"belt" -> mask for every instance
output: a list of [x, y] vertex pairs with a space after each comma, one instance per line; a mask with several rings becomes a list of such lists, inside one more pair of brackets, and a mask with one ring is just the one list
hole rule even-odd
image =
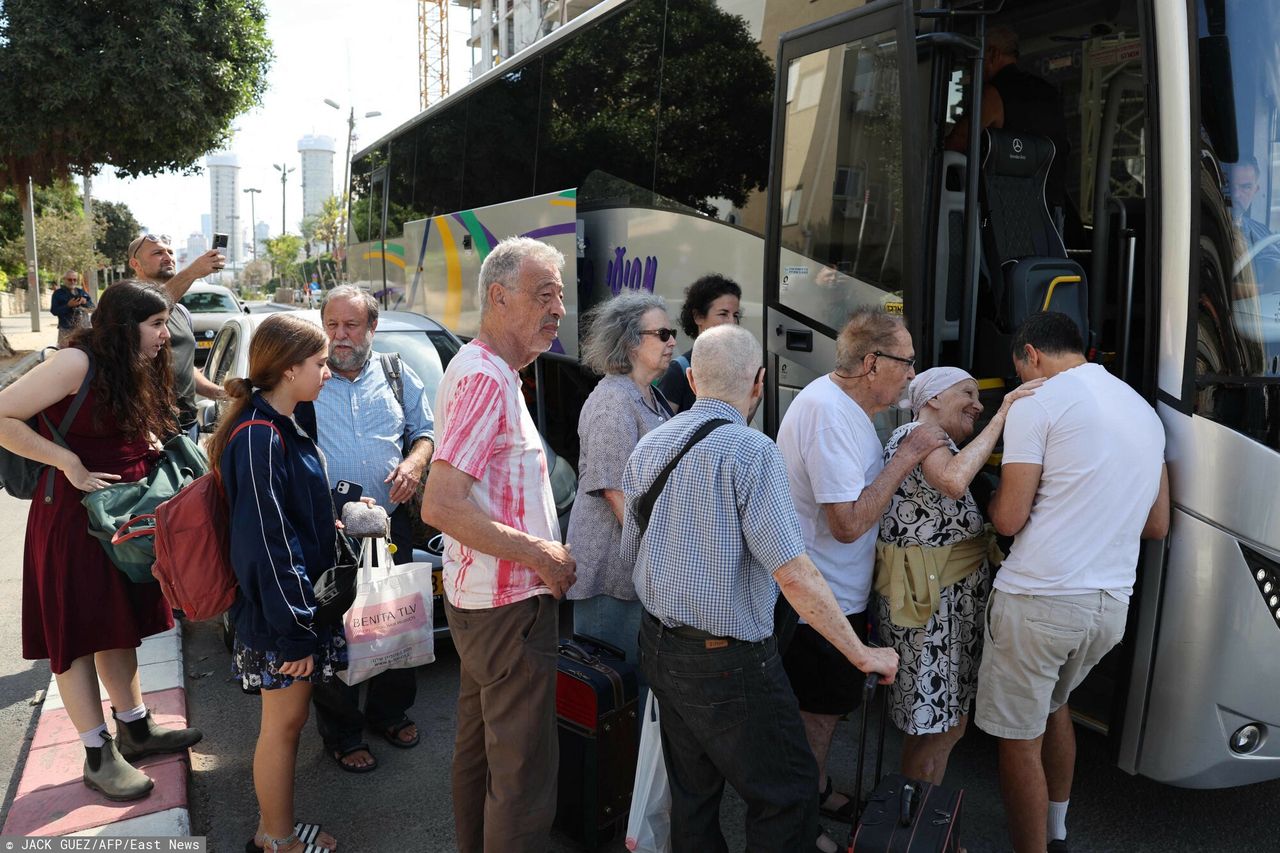
[[694, 627], [681, 625], [673, 626], [666, 626], [656, 617], [646, 611], [644, 616], [660, 630], [685, 639], [704, 641], [707, 649], [722, 648], [745, 642], [733, 637], [723, 637]]

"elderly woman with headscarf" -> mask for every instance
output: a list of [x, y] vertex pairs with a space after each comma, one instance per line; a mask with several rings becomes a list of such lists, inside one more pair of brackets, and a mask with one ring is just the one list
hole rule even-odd
[[566, 536], [577, 564], [577, 580], [566, 596], [574, 600], [574, 630], [619, 646], [633, 663], [638, 659], [638, 636], [642, 609], [634, 586], [632, 566], [621, 559], [621, 541], [624, 500], [621, 486], [624, 467], [641, 437], [673, 415], [664, 396], [653, 383], [666, 372], [676, 346], [676, 335], [662, 298], [646, 293], [623, 294], [601, 304], [584, 318], [586, 337], [582, 353], [585, 364], [604, 376], [583, 405], [578, 426], [580, 445], [578, 489]]
[[914, 420], [896, 429], [885, 446], [885, 462], [891, 459], [906, 436], [922, 423], [942, 427], [950, 442], [925, 458], [905, 479], [892, 498], [880, 526], [875, 579], [878, 619], [882, 640], [899, 652], [900, 668], [890, 694], [890, 717], [904, 734], [901, 772], [908, 777], [941, 783], [951, 749], [963, 734], [975, 692], [992, 567], [999, 565], [1000, 555], [968, 486], [989, 457], [1002, 432], [1008, 410], [1015, 400], [1032, 394], [1041, 381], [1025, 384], [1008, 394], [988, 425], [961, 451], [957, 445], [972, 436], [983, 407], [978, 399], [978, 384], [966, 371], [951, 367], [937, 367], [917, 374], [907, 390]]

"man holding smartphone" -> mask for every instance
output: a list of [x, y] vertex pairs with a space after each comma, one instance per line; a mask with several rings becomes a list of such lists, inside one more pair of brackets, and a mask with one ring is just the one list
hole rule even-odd
[[219, 399], [225, 396], [224, 390], [204, 376], [195, 366], [196, 344], [192, 317], [180, 300], [194, 283], [203, 277], [224, 268], [227, 259], [217, 247], [199, 256], [180, 272], [177, 267], [168, 235], [146, 234], [134, 239], [129, 246], [128, 262], [137, 280], [155, 283], [165, 288], [175, 305], [168, 322], [175, 394], [177, 399], [179, 428], [194, 439], [198, 438], [195, 398], [197, 394], [210, 399]]
[[[422, 381], [396, 356], [374, 356], [372, 346], [379, 313], [378, 302], [366, 291], [347, 285], [332, 289], [321, 309], [322, 324], [330, 340], [329, 366], [333, 374], [314, 403], [318, 442], [326, 458], [331, 487], [335, 489], [335, 505], [366, 496], [385, 508], [390, 516], [394, 561], [401, 564], [412, 560], [412, 528], [406, 504], [419, 488], [434, 450], [432, 414]], [[406, 749], [418, 745], [418, 729], [406, 713], [416, 699], [416, 672], [411, 669], [391, 669], [369, 679], [363, 711], [359, 704], [360, 685], [350, 686], [336, 679], [313, 688], [317, 727], [330, 757], [346, 772], [363, 773], [376, 769], [377, 761], [361, 734], [366, 726], [381, 735], [391, 746]]]

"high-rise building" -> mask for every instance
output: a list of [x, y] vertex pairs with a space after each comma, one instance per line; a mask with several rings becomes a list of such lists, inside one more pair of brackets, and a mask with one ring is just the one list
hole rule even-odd
[[243, 250], [239, 212], [240, 195], [238, 158], [232, 153], [210, 154], [206, 159], [210, 179], [211, 197], [211, 224], [213, 233], [228, 235], [228, 245], [226, 251], [229, 268], [236, 269], [243, 265]]
[[201, 233], [204, 237], [206, 246], [210, 244], [212, 239], [212, 220], [210, 214], [201, 214]]
[[455, 4], [469, 9], [471, 14], [471, 34], [467, 44], [471, 48], [472, 80], [539, 39], [594, 7], [603, 0], [455, 0]]
[[270, 235], [268, 223], [264, 221], [259, 221], [255, 228], [255, 238], [257, 250], [257, 257], [262, 258], [266, 258], [266, 242]]
[[303, 197], [303, 218], [318, 215], [321, 211], [326, 200], [334, 195], [333, 184], [333, 163], [335, 151], [335, 142], [331, 137], [308, 135], [298, 141], [297, 149], [301, 157], [301, 181]]
[[189, 235], [186, 245], [186, 255], [188, 260], [196, 258], [208, 251], [209, 244], [205, 239], [204, 235], [198, 232], [194, 232]]

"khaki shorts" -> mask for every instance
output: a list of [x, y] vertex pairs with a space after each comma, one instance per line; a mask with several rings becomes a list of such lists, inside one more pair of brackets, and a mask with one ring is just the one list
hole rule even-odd
[[1016, 740], [1031, 740], [1044, 734], [1048, 716], [1066, 703], [1071, 692], [1082, 682], [1096, 663], [1122, 639], [1129, 605], [1102, 591], [1082, 595], [1054, 596], [1012, 594], [995, 590], [988, 606], [974, 720], [978, 727], [992, 736]]

